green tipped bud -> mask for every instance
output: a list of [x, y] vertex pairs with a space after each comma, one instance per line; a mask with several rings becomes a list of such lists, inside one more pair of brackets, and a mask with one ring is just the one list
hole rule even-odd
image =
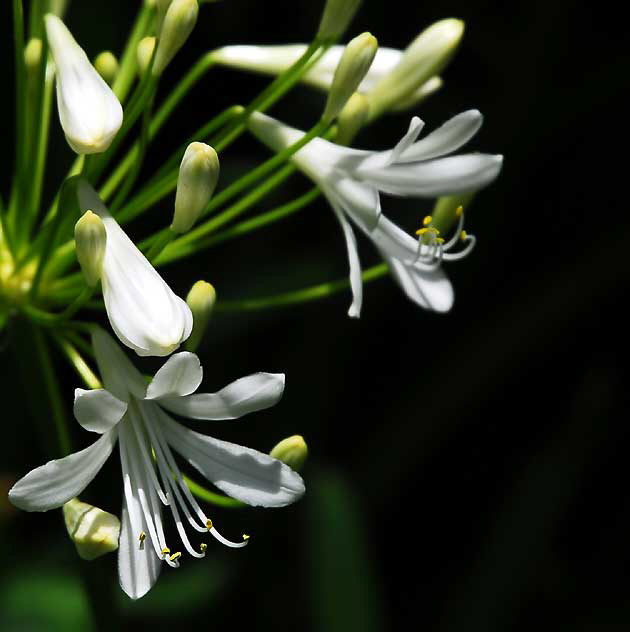
[[210, 283], [200, 280], [193, 285], [186, 298], [186, 302], [190, 309], [193, 315], [193, 327], [192, 332], [185, 344], [185, 348], [189, 351], [195, 351], [198, 347], [204, 334], [213, 311], [214, 306], [216, 302], [216, 292], [214, 288]]
[[75, 248], [77, 257], [86, 282], [90, 287], [94, 287], [99, 280], [101, 276], [106, 247], [107, 236], [105, 227], [100, 217], [88, 209], [75, 225]]
[[120, 525], [119, 519], [114, 515], [89, 504], [80, 501], [76, 497], [63, 505], [63, 512], [65, 524], [69, 535], [73, 541], [80, 557], [86, 560], [92, 560], [105, 554], [114, 551], [118, 548]]
[[323, 119], [328, 122], [332, 121], [338, 115], [364, 78], [370, 67], [378, 49], [378, 43], [375, 37], [366, 32], [351, 40], [346, 47], [336, 68], [325, 109]]
[[346, 30], [361, 4], [362, 0], [327, 0], [318, 31], [317, 38], [325, 41], [334, 41], [340, 38]]
[[94, 67], [102, 78], [110, 85], [112, 84], [119, 70], [119, 64], [117, 59], [113, 53], [109, 51], [103, 51], [98, 55], [94, 61]]
[[67, 5], [69, 4], [69, 0], [49, 0], [49, 6], [48, 11], [61, 18], [63, 17], [67, 9]]
[[148, 36], [141, 39], [138, 44], [136, 51], [137, 67], [139, 76], [142, 77], [146, 74], [147, 70], [152, 59], [156, 43], [156, 38], [152, 36]]
[[357, 92], [355, 92], [348, 101], [339, 115], [337, 121], [338, 132], [335, 138], [335, 143], [348, 146], [351, 144], [357, 134], [368, 120], [369, 112], [369, 101], [365, 96]]
[[294, 435], [280, 441], [271, 451], [269, 455], [283, 462], [296, 471], [300, 471], [304, 464], [308, 455], [308, 449], [304, 438], [300, 435]]
[[219, 159], [214, 149], [208, 145], [200, 142], [193, 142], [188, 145], [180, 165], [175, 202], [175, 210], [171, 230], [177, 234], [185, 233], [191, 228], [212, 196], [219, 177]]
[[407, 101], [429, 80], [439, 74], [447, 65], [456, 51], [464, 32], [464, 22], [457, 19], [444, 19], [428, 27], [409, 45], [400, 61], [390, 73], [381, 79], [368, 95], [370, 102], [370, 119], [372, 120], [384, 112], [393, 109], [398, 105]]
[[186, 41], [195, 26], [198, 14], [198, 0], [172, 0], [167, 10], [160, 30], [157, 50], [152, 72], [156, 76], [160, 75]]
[[38, 38], [31, 38], [26, 46], [24, 50], [24, 59], [27, 72], [30, 75], [35, 73], [38, 69], [41, 61], [42, 53], [42, 40]]

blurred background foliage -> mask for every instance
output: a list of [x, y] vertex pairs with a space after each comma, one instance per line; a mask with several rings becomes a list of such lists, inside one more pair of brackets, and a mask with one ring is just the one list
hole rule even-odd
[[[349, 294], [275, 311], [217, 314], [200, 350], [207, 391], [254, 370], [287, 372], [287, 393], [278, 407], [236, 422], [203, 427], [216, 436], [267, 451], [281, 438], [299, 432], [306, 437], [312, 454], [304, 472], [309, 492], [298, 505], [280, 511], [210, 508], [212, 518], [226, 534], [251, 532], [252, 544], [242, 552], [215, 547], [203, 562], [186, 559], [178, 571], [166, 568], [151, 594], [131, 603], [117, 587], [115, 556], [81, 562], [66, 536], [60, 512], [20, 514], [0, 498], [3, 557], [0, 578], [0, 630], [43, 631], [222, 628], [332, 632], [420, 629], [444, 632], [526, 630], [543, 622], [556, 630], [626, 629], [630, 624], [630, 501], [627, 494], [629, 437], [625, 361], [628, 213], [623, 214], [625, 158], [618, 162], [606, 143], [620, 146], [621, 92], [627, 75], [627, 47], [620, 21], [600, 3], [461, 1], [410, 4], [367, 0], [347, 35], [370, 29], [384, 46], [404, 47], [428, 23], [444, 17], [462, 17], [468, 25], [462, 48], [445, 75], [445, 88], [415, 111], [431, 129], [467, 107], [480, 108], [487, 122], [471, 147], [507, 155], [501, 178], [473, 202], [467, 226], [480, 240], [472, 257], [447, 267], [456, 289], [456, 308], [445, 317], [426, 313], [407, 302], [393, 282], [385, 278], [368, 285], [361, 321], [346, 318]], [[341, 235], [326, 204], [320, 200], [289, 220], [170, 267], [163, 273], [180, 295], [199, 277], [213, 282], [221, 298], [251, 298], [343, 277], [347, 267]], [[316, 28], [322, 2], [226, 0], [204, 6], [195, 32], [166, 75], [161, 94], [203, 51], [225, 44], [307, 41]], [[0, 473], [3, 488], [54, 453], [50, 414], [35, 375], [18, 371], [29, 361], [29, 335], [15, 325], [1, 355], [3, 450]], [[150, 151], [146, 175], [189, 133], [226, 105], [247, 102], [268, 80], [219, 68], [211, 72], [180, 109]], [[121, 50], [137, 4], [124, 1], [75, 2], [68, 13], [67, 24], [92, 58], [103, 49]], [[9, 3], [2, 3], [0, 48], [5, 70], [5, 99], [0, 100], [4, 146], [0, 176], [5, 191], [11, 174], [12, 118]], [[294, 125], [311, 125], [324, 103], [320, 95], [302, 86], [272, 111]], [[119, 468], [113, 458], [81, 498], [118, 514], [121, 490]], [[268, 153], [245, 137], [222, 157], [222, 185], [263, 159]], [[389, 148], [407, 127], [408, 115], [384, 118], [357, 139], [356, 146]], [[386, 199], [383, 206], [391, 217], [411, 229], [430, 208], [430, 202]], [[49, 197], [73, 157], [55, 120], [49, 174]], [[310, 184], [299, 175], [256, 208], [261, 211], [305, 192]], [[52, 358], [70, 405], [77, 380], [59, 357]], [[159, 227], [170, 221], [172, 198], [155, 207], [149, 220]], [[89, 440], [75, 423], [71, 435], [77, 449]], [[134, 237], [146, 234], [148, 218], [130, 226]], [[367, 244], [361, 243], [365, 263], [378, 260]]]

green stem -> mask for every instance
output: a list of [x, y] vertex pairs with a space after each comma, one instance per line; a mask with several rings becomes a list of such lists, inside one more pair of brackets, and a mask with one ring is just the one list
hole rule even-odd
[[[231, 301], [219, 301], [216, 306], [217, 311], [229, 312], [240, 311], [252, 311], [298, 304], [320, 299], [330, 296], [350, 287], [349, 279], [345, 278], [339, 280], [328, 282], [302, 289], [272, 296], [254, 299]], [[361, 279], [366, 283], [384, 276], [389, 271], [385, 262], [374, 266], [364, 271]]]
[[25, 305], [21, 308], [27, 315], [40, 324], [46, 326], [54, 326], [68, 320], [77, 313], [80, 309], [86, 305], [92, 296], [95, 288], [86, 287], [79, 295], [75, 297], [65, 310], [57, 314], [52, 314], [29, 305]]
[[79, 376], [89, 389], [98, 389], [103, 388], [102, 383], [94, 373], [76, 348], [65, 338], [55, 334], [54, 339]]
[[174, 239], [175, 235], [169, 227], [162, 232], [158, 234], [151, 245], [145, 256], [151, 262], [156, 259], [168, 244]]
[[240, 508], [245, 507], [248, 505], [237, 500], [211, 491], [202, 486], [191, 479], [182, 473], [182, 477], [192, 493], [199, 498], [207, 502], [221, 507], [232, 508]]

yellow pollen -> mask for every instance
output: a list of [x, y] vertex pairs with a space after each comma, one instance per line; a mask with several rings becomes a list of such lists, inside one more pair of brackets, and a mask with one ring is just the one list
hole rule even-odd
[[170, 549], [168, 547], [164, 547], [161, 552], [163, 554], [170, 554]]
[[436, 237], [440, 234], [440, 232], [437, 228], [433, 227], [425, 227], [418, 229], [415, 233], [417, 236], [421, 236], [426, 234], [430, 234]]
[[444, 239], [440, 237], [436, 237], [435, 240], [438, 244], [442, 244], [444, 243]]
[[171, 561], [174, 561], [181, 557], [181, 552], [177, 552], [175, 553], [169, 557], [170, 562]]
[[422, 222], [425, 227], [432, 223], [432, 216], [428, 215], [424, 217], [423, 222]]
[[246, 541], [250, 539], [250, 536], [247, 534], [243, 534], [242, 537], [244, 541]]
[[138, 538], [140, 542], [144, 542], [146, 538], [146, 533], [143, 531], [141, 531]]
[[462, 215], [464, 210], [462, 205], [458, 206], [455, 212], [455, 215], [458, 219]]
[[213, 528], [213, 524], [211, 520], [209, 518], [206, 523], [206, 526], [208, 530], [211, 530]]
[[462, 230], [460, 234], [460, 238], [462, 241], [466, 240], [467, 236], [468, 236], [466, 231], [464, 230]]
[[205, 543], [201, 543], [200, 546], [200, 550], [202, 553], [206, 551], [207, 549], [207, 544]]

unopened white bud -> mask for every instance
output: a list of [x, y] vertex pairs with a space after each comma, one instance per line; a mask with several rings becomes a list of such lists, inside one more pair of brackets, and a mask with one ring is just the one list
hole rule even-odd
[[345, 32], [361, 4], [362, 0], [327, 0], [321, 20], [317, 36], [320, 39], [326, 41], [335, 41]]
[[140, 77], [144, 76], [153, 56], [156, 43], [156, 38], [153, 36], [147, 36], [140, 40], [136, 49], [138, 73]]
[[443, 80], [438, 76], [434, 76], [424, 83], [412, 94], [409, 97], [391, 105], [390, 111], [397, 112], [412, 109], [439, 90], [443, 85]]
[[271, 451], [270, 456], [283, 462], [296, 471], [300, 471], [304, 464], [308, 455], [308, 450], [307, 445], [304, 439], [301, 435], [294, 435], [280, 441]]
[[441, 72], [451, 59], [461, 40], [464, 29], [463, 21], [456, 19], [446, 19], [438, 22], [425, 29], [406, 49], [400, 61], [393, 70], [380, 80], [377, 84], [367, 95], [370, 100], [370, 118], [374, 119], [384, 112], [409, 99], [427, 81]]
[[94, 62], [94, 67], [102, 78], [110, 85], [112, 84], [119, 70], [119, 64], [115, 55], [109, 51], [102, 51], [96, 58]]
[[42, 54], [42, 40], [38, 38], [31, 38], [26, 46], [24, 50], [24, 59], [27, 72], [30, 75], [36, 73], [40, 65]]
[[186, 349], [192, 352], [197, 349], [205, 332], [214, 308], [216, 301], [216, 292], [213, 286], [206, 281], [200, 280], [193, 285], [186, 298], [186, 302], [193, 315], [193, 327], [192, 332], [185, 344]]
[[378, 48], [378, 43], [375, 37], [366, 32], [351, 40], [345, 48], [335, 72], [323, 116], [324, 121], [330, 122], [336, 117], [359, 86], [369, 70]]
[[94, 287], [101, 277], [106, 247], [107, 237], [105, 226], [99, 216], [88, 209], [75, 225], [75, 245], [76, 255], [88, 287]]
[[357, 92], [355, 92], [345, 105], [338, 117], [337, 122], [337, 126], [338, 130], [335, 139], [336, 144], [349, 146], [357, 134], [368, 120], [369, 112], [369, 101], [365, 96]]
[[170, 228], [177, 234], [187, 232], [193, 225], [210, 199], [218, 181], [219, 173], [219, 159], [214, 149], [208, 145], [200, 142], [194, 142], [189, 144], [185, 152], [180, 166], [178, 178], [173, 221]]
[[118, 548], [118, 544], [120, 529], [120, 521], [116, 516], [101, 509], [74, 498], [63, 505], [63, 512], [65, 524], [69, 535], [73, 541], [80, 557], [86, 560], [92, 560]]
[[198, 14], [198, 0], [172, 0], [167, 10], [160, 30], [156, 55], [152, 71], [155, 76], [161, 75], [163, 71], [186, 41], [195, 26]]

